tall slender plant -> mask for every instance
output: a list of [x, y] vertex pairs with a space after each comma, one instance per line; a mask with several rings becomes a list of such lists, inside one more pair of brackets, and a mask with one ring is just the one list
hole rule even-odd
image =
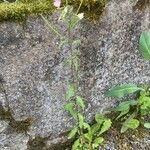
[[73, 142], [72, 150], [93, 150], [97, 149], [104, 139], [103, 140], [102, 134], [110, 128], [111, 124], [111, 120], [107, 118], [100, 114], [96, 114], [95, 119], [95, 124], [91, 125], [86, 121], [85, 112], [85, 106], [86, 108], [82, 95], [82, 91], [80, 91], [80, 51], [78, 48], [81, 42], [79, 38], [75, 39], [73, 36], [75, 29], [80, 21], [84, 16], [84, 14], [79, 12], [83, 2], [83, 0], [81, 0], [81, 2], [77, 11], [74, 10], [72, 6], [68, 5], [68, 1], [66, 0], [66, 6], [60, 8], [61, 2], [60, 0], [54, 0], [54, 4], [60, 11], [60, 19], [65, 25], [67, 29], [67, 38], [62, 36], [50, 23], [42, 14], [41, 16], [45, 22], [54, 33], [60, 37], [61, 41], [59, 47], [61, 47], [65, 44], [68, 45], [69, 49], [69, 53], [66, 58], [65, 63], [69, 68], [71, 72], [71, 77], [70, 77], [66, 92], [66, 98], [67, 102], [64, 108], [74, 119], [75, 121], [75, 125], [68, 135], [68, 138], [74, 138], [76, 139], [74, 143]]

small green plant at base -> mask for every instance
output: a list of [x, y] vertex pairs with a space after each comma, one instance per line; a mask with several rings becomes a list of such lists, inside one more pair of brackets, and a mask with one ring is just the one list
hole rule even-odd
[[[102, 143], [104, 140], [102, 136], [102, 134], [108, 130], [111, 126], [111, 120], [107, 118], [100, 114], [96, 114], [95, 117], [95, 123], [92, 125], [89, 124], [85, 119], [85, 117], [83, 113], [79, 112], [79, 110], [83, 110], [84, 112], [85, 106], [83, 99], [79, 96], [76, 96], [76, 97], [75, 101], [68, 103], [65, 106], [65, 110], [75, 119], [76, 123], [75, 127], [72, 129], [68, 135], [68, 138], [75, 138], [77, 139], [74, 143], [72, 147], [72, 150], [94, 150], [98, 148]], [[74, 92], [72, 87], [69, 87], [67, 94], [67, 98], [70, 98], [74, 96]]]
[[149, 128], [149, 123], [144, 122], [144, 118], [148, 116], [150, 113], [150, 94], [148, 86], [147, 88], [139, 87], [133, 84], [121, 84], [123, 85], [116, 86], [112, 88], [105, 93], [106, 96], [117, 97], [115, 98], [120, 98], [126, 95], [126, 94], [130, 94], [138, 91], [140, 96], [137, 98], [132, 100], [128, 100], [124, 102], [121, 102], [117, 107], [110, 109], [111, 112], [115, 112], [120, 114], [116, 117], [116, 120], [120, 119], [122, 125], [121, 129], [121, 133], [123, 133], [129, 129], [135, 129], [141, 124], [145, 126], [143, 127]]

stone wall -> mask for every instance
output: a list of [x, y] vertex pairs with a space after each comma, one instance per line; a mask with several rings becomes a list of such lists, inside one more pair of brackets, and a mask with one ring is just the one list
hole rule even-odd
[[[66, 102], [64, 97], [65, 95], [65, 91], [69, 76], [69, 72], [64, 66], [63, 62], [67, 48], [67, 47], [59, 51], [55, 44], [58, 40], [53, 33], [51, 33], [39, 16], [33, 16], [28, 18], [24, 25], [20, 25], [16, 23], [9, 22], [1, 23], [0, 28], [0, 74], [5, 82], [3, 83], [7, 92], [8, 98], [7, 102], [3, 92], [0, 93], [1, 109], [5, 109], [5, 112], [10, 112], [11, 116], [0, 121], [0, 149], [14, 150], [39, 149], [53, 149], [49, 147], [59, 141], [66, 142], [62, 135], [71, 127], [73, 123], [69, 116], [63, 112], [63, 106]], [[81, 52], [82, 68], [81, 66], [82, 76], [82, 87], [84, 95], [86, 99], [87, 109], [87, 116], [90, 120], [96, 112], [101, 112], [105, 109], [115, 104], [117, 100], [106, 98], [104, 97], [103, 92], [114, 84], [125, 83], [150, 83], [150, 61], [144, 61], [138, 51], [138, 42], [141, 31], [148, 30], [150, 29], [150, 17], [149, 4], [143, 10], [135, 9], [135, 7], [137, 0], [108, 0], [103, 15], [94, 23], [83, 20], [76, 31], [75, 36], [81, 37], [82, 43], [80, 48]], [[20, 123], [27, 120], [31, 120], [31, 125], [29, 131], [22, 132], [14, 131], [13, 127], [11, 122]], [[48, 16], [52, 22], [58, 26], [59, 30], [63, 33], [65, 33], [65, 27], [57, 21], [57, 15]], [[134, 143], [141, 144], [143, 150], [146, 148], [150, 141], [146, 137], [143, 143], [136, 139]], [[121, 150], [116, 148], [114, 143], [114, 149]], [[37, 141], [34, 141], [34, 137], [36, 137]]]

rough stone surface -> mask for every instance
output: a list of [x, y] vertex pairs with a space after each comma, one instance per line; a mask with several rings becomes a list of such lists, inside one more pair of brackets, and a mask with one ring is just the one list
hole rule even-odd
[[[48, 137], [52, 139], [56, 137], [61, 133], [65, 132], [72, 126], [72, 120], [63, 112], [62, 107], [65, 103], [65, 89], [68, 82], [69, 73], [63, 64], [63, 61], [67, 50], [65, 49], [58, 51], [55, 45], [57, 39], [45, 26], [41, 18], [34, 16], [36, 17], [29, 17], [25, 25], [23, 26], [13, 23], [6, 23], [0, 24], [0, 73], [3, 77], [6, 83], [4, 84], [7, 92], [9, 102], [9, 106], [13, 115], [14, 119], [19, 121], [31, 117], [33, 122], [29, 132], [32, 137], [40, 136], [42, 138]], [[150, 29], [150, 13], [148, 5], [143, 11], [133, 9], [137, 1], [138, 0], [108, 0], [106, 6], [105, 11], [98, 21], [94, 24], [86, 21], [82, 22], [76, 32], [75, 36], [80, 36], [82, 41], [81, 49], [82, 65], [82, 76], [83, 90], [87, 99], [87, 110], [89, 118], [95, 114], [95, 112], [102, 112], [105, 108], [109, 107], [116, 102], [111, 99], [105, 98], [103, 94], [104, 90], [112, 85], [126, 82], [137, 83], [150, 83], [150, 61], [144, 61], [138, 51], [138, 42], [141, 31]], [[27, 136], [20, 134], [7, 132], [4, 136], [3, 140], [1, 135], [0, 149], [5, 149], [4, 147], [5, 143], [11, 150], [25, 150], [27, 146]], [[56, 17], [53, 17], [53, 23], [56, 23], [62, 33], [66, 32], [62, 25], [58, 24]], [[4, 101], [4, 95], [1, 93], [0, 100], [3, 104]], [[7, 125], [8, 124], [0, 126], [0, 131], [3, 130]]]
[[4, 121], [0, 121], [0, 149], [3, 150], [26, 150], [27, 148], [27, 143], [29, 139], [26, 135], [19, 133], [20, 134], [10, 132], [9, 128], [8, 130], [9, 126], [8, 122]]

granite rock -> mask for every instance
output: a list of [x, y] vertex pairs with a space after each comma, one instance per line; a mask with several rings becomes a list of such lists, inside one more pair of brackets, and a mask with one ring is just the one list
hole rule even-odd
[[[66, 102], [65, 97], [65, 90], [71, 73], [64, 66], [63, 60], [66, 58], [67, 47], [59, 51], [55, 43], [58, 43], [58, 39], [45, 25], [42, 19], [37, 16], [32, 16], [27, 19], [26, 24], [22, 25], [18, 25], [17, 23], [7, 22], [0, 24], [0, 73], [5, 81], [4, 85], [8, 96], [8, 103], [14, 119], [17, 121], [26, 120], [29, 116], [33, 121], [28, 133], [33, 138], [38, 136], [42, 138], [48, 137], [50, 139], [58, 138], [60, 134], [64, 133], [71, 127], [73, 123], [69, 116], [63, 111], [63, 106]], [[76, 31], [75, 36], [81, 38], [82, 42], [80, 49], [81, 51], [82, 64], [81, 68], [82, 76], [82, 88], [87, 106], [87, 116], [90, 120], [96, 112], [101, 112], [105, 109], [115, 104], [115, 100], [104, 97], [103, 92], [108, 88], [115, 84], [126, 83], [150, 83], [150, 62], [143, 60], [138, 50], [138, 42], [141, 31], [148, 30], [150, 29], [150, 15], [149, 6], [146, 6], [142, 11], [138, 9], [134, 9], [137, 0], [108, 0], [103, 15], [94, 23], [83, 20]], [[8, 147], [11, 146], [12, 150], [22, 150], [26, 149], [27, 137], [22, 133], [13, 133], [10, 136], [8, 132], [4, 141], [14, 140], [14, 145], [8, 142]], [[48, 16], [50, 17], [52, 22], [57, 25], [62, 33], [66, 31], [63, 25], [58, 20], [56, 14]], [[3, 93], [1, 93], [0, 100], [3, 104], [5, 99]], [[4, 149], [0, 143], [0, 149]]]

